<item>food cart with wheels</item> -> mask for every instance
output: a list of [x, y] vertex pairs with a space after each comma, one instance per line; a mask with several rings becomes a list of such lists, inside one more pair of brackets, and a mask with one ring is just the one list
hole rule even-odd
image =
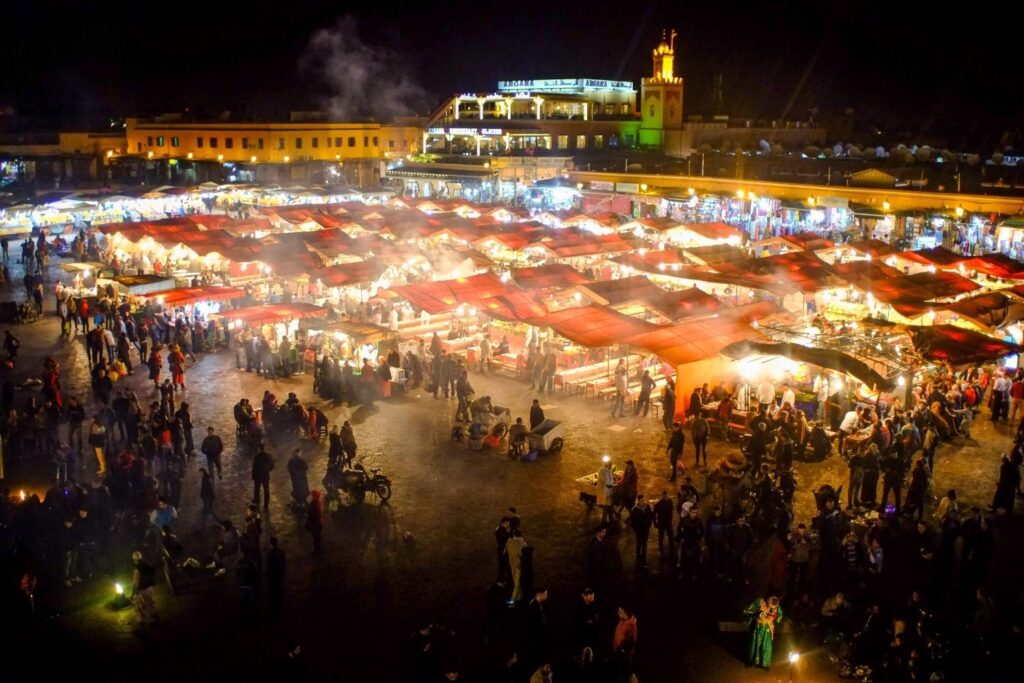
[[530, 453], [543, 454], [541, 453], [559, 454], [564, 445], [565, 429], [562, 422], [549, 419], [546, 419], [528, 433], [529, 452], [522, 457], [522, 459], [531, 460]]
[[[575, 480], [578, 488], [580, 501], [587, 505], [588, 508], [592, 508], [597, 502], [598, 471], [593, 473], [580, 477]], [[624, 475], [624, 470], [612, 465], [612, 472], [616, 487], [620, 484]]]

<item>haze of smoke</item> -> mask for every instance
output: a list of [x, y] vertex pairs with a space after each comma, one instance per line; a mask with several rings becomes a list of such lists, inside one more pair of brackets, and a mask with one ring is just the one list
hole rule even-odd
[[319, 30], [313, 36], [300, 63], [302, 69], [322, 80], [330, 93], [325, 102], [325, 108], [334, 120], [351, 120], [366, 118], [386, 121], [398, 116], [407, 116], [423, 109], [427, 99], [426, 91], [409, 77], [407, 64], [403, 64], [398, 55], [388, 49], [367, 45], [359, 36], [355, 19], [345, 16], [332, 28]]

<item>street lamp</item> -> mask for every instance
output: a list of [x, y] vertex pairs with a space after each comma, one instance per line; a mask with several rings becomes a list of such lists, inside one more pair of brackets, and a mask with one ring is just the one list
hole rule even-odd
[[958, 218], [962, 218], [965, 212], [964, 211], [963, 207], [959, 206], [958, 205], [955, 209], [955, 213], [957, 217]]

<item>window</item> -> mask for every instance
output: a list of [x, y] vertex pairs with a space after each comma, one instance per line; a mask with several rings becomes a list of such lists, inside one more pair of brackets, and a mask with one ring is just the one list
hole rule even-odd
[[379, 146], [379, 137], [375, 135], [372, 139], [373, 145], [375, 147]]
[[175, 136], [171, 138], [171, 146], [175, 148], [179, 147], [180, 145], [180, 138], [176, 136]]
[[558, 149], [568, 149], [568, 135], [558, 135]]
[[586, 149], [586, 135], [576, 135], [576, 149]]
[[197, 137], [196, 144], [197, 148], [203, 148], [204, 146], [204, 138], [200, 136], [201, 137]]
[[325, 143], [327, 148], [330, 148], [332, 145], [332, 139], [330, 136], [326, 136], [325, 139]]
[[247, 137], [242, 137], [241, 140], [241, 148], [244, 149], [249, 149], [249, 141]]
[[356, 138], [351, 136], [349, 137], [348, 138], [348, 146], [351, 147], [355, 147], [356, 142]]
[[262, 138], [258, 138], [257, 141], [257, 149], [262, 150], [264, 149], [264, 139]]
[[604, 145], [604, 135], [594, 135], [593, 140], [593, 144], [595, 149], [603, 149]]
[[277, 148], [279, 150], [284, 150], [285, 148], [285, 142], [284, 138], [280, 138], [278, 139]]
[[364, 136], [363, 139], [363, 146], [365, 147], [369, 146], [369, 136]]
[[227, 137], [225, 140], [225, 148], [229, 149], [233, 149], [234, 142], [232, 137]]
[[391, 140], [388, 140], [388, 145], [390, 149], [393, 149], [395, 146], [395, 142], [393, 139], [389, 139]]
[[218, 142], [219, 142], [217, 137], [211, 137], [209, 141], [209, 147], [212, 148], [217, 148], [218, 146]]
[[142, 142], [138, 142], [137, 145], [137, 149], [141, 154], [142, 148]]
[[335, 137], [334, 140], [334, 146], [339, 148], [342, 147], [342, 138], [340, 137]]
[[295, 149], [302, 149], [303, 145], [303, 141], [301, 137], [297, 137], [296, 139], [295, 137]]
[[157, 136], [157, 141], [156, 143], [158, 147], [163, 147], [165, 144], [165, 137], [163, 136]]
[[312, 148], [318, 148], [318, 144], [319, 138], [315, 137], [314, 136], [311, 140], [311, 144]]
[[148, 136], [147, 139], [147, 146], [152, 147], [154, 141], [152, 136]]

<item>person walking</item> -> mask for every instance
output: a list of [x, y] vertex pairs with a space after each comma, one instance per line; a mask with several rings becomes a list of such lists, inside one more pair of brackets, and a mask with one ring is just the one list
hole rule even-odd
[[636, 502], [630, 513], [629, 522], [634, 531], [636, 548], [635, 566], [639, 570], [647, 569], [647, 548], [650, 530], [653, 518], [651, 507], [645, 502], [643, 494], [637, 494]]
[[615, 627], [612, 643], [612, 650], [618, 671], [618, 681], [625, 682], [630, 679], [633, 669], [633, 660], [638, 639], [638, 630], [636, 617], [632, 609], [622, 606], [617, 611], [618, 621]]
[[666, 456], [668, 457], [671, 468], [671, 474], [670, 481], [675, 482], [678, 468], [680, 462], [685, 444], [685, 436], [683, 432], [681, 423], [675, 421], [673, 428], [666, 450]]
[[506, 553], [506, 546], [508, 541], [511, 536], [511, 519], [507, 516], [503, 516], [500, 521], [494, 532], [498, 569], [497, 582], [503, 584], [510, 578], [510, 571], [508, 557]]
[[269, 500], [270, 494], [269, 490], [270, 474], [274, 468], [274, 464], [270, 455], [262, 448], [253, 457], [252, 469], [253, 491], [253, 505], [259, 505], [260, 501], [260, 492], [261, 486], [263, 491], [263, 501], [264, 507], [269, 507]]
[[614, 396], [611, 414], [613, 418], [620, 417], [624, 417], [625, 404], [628, 394], [628, 382], [626, 369], [623, 360], [620, 359], [619, 363], [615, 370], [614, 377], [615, 396]]
[[273, 616], [279, 616], [283, 609], [283, 602], [287, 560], [285, 552], [280, 548], [277, 536], [272, 536], [269, 540], [270, 548], [267, 553], [266, 559], [268, 592], [270, 600], [270, 608]]
[[673, 523], [674, 503], [667, 491], [662, 491], [661, 497], [653, 507], [653, 523], [658, 532], [659, 555], [665, 558], [664, 541], [667, 537], [669, 549], [668, 557], [676, 558]]
[[523, 552], [528, 545], [523, 537], [521, 530], [515, 529], [511, 531], [511, 536], [506, 543], [505, 552], [507, 556], [511, 575], [513, 583], [513, 589], [507, 604], [512, 606], [521, 601], [523, 596], [521, 583], [522, 575], [522, 566]]
[[223, 480], [221, 458], [224, 448], [223, 441], [215, 432], [214, 427], [210, 426], [207, 430], [207, 435], [201, 443], [200, 449], [207, 459], [207, 467], [211, 474], [215, 468], [219, 480]]
[[703, 466], [707, 468], [707, 446], [710, 430], [710, 426], [702, 410], [693, 417], [691, 425], [691, 437], [693, 441], [695, 450], [695, 467], [702, 467], [701, 459], [703, 454]]
[[650, 374], [650, 370], [645, 370], [641, 379], [641, 384], [638, 398], [634, 410], [634, 416], [638, 415], [642, 412], [643, 417], [647, 416], [650, 407], [651, 399], [651, 394], [656, 385]]
[[105, 451], [107, 440], [107, 429], [98, 414], [94, 419], [90, 427], [89, 442], [93, 450], [97, 463], [97, 475], [100, 476], [106, 473], [106, 466]]
[[209, 471], [205, 468], [200, 468], [201, 479], [200, 488], [200, 499], [202, 504], [201, 519], [201, 527], [205, 528], [211, 515], [216, 521], [217, 518], [213, 510], [216, 499], [215, 491], [212, 478]]
[[310, 495], [308, 476], [309, 465], [302, 457], [301, 450], [296, 448], [293, 453], [287, 464], [287, 469], [291, 480], [293, 504], [299, 507], [305, 506]]
[[456, 385], [456, 395], [458, 400], [458, 404], [455, 419], [468, 423], [470, 419], [469, 411], [470, 397], [474, 392], [473, 388], [468, 379], [468, 371], [462, 370]]
[[312, 537], [313, 543], [313, 555], [317, 556], [321, 554], [321, 540], [323, 524], [323, 508], [320, 490], [314, 490], [311, 494], [306, 512], [305, 529], [309, 532]]
[[662, 419], [665, 430], [671, 429], [675, 419], [675, 410], [676, 398], [674, 381], [668, 377], [662, 391], [661, 401], [662, 405]]

